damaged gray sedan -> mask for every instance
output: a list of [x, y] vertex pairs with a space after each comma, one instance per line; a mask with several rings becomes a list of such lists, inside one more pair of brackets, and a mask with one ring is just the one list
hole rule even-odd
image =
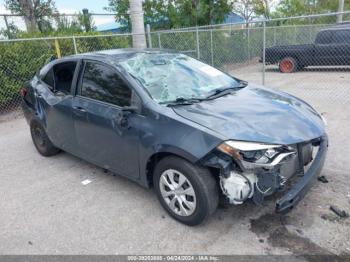
[[215, 211], [220, 200], [237, 206], [249, 200], [261, 206], [267, 197], [279, 191], [281, 196], [276, 204], [276, 212], [283, 213], [290, 211], [307, 192], [313, 180], [321, 170], [325, 159], [328, 144], [324, 120], [310, 105], [288, 94], [242, 81], [186, 55], [170, 51], [123, 49], [76, 55], [52, 61], [33, 77], [20, 92], [23, 98], [22, 107], [29, 126], [34, 144], [40, 154], [51, 157], [63, 150], [114, 173], [127, 177], [145, 187], [153, 187], [161, 204], [172, 217], [186, 225], [197, 225]]

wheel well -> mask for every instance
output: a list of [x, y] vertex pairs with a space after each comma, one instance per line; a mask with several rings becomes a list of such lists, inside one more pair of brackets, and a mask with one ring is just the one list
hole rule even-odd
[[[151, 156], [147, 163], [146, 168], [147, 182], [150, 187], [153, 187], [153, 173], [156, 166], [159, 161], [166, 157], [173, 156], [189, 161], [187, 159], [183, 157], [173, 153], [165, 152], [158, 152], [160, 153], [155, 153], [155, 154]], [[210, 172], [215, 178], [217, 180], [219, 179], [220, 169], [212, 167], [207, 167], [209, 166], [205, 167], [208, 168]]]
[[153, 173], [154, 169], [159, 161], [164, 158], [170, 156], [174, 156], [181, 157], [175, 154], [164, 152], [159, 152], [161, 153], [157, 153], [151, 156], [147, 163], [146, 168], [147, 181], [149, 186], [152, 187], [153, 185]]
[[147, 163], [146, 168], [147, 181], [149, 186], [152, 187], [153, 185], [153, 173], [156, 166], [159, 161], [166, 157], [173, 156], [183, 159], [190, 162], [189, 160], [179, 155], [173, 153], [165, 152], [158, 152], [160, 153], [155, 153], [155, 154], [151, 156]]
[[41, 122], [34, 118], [34, 119], [31, 120], [29, 124], [30, 127], [32, 127], [32, 125], [38, 125], [43, 128], [43, 124], [42, 126]]

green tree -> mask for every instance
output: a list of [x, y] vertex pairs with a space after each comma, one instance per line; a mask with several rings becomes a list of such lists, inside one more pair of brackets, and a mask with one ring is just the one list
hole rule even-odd
[[47, 31], [52, 30], [51, 22], [47, 19], [53, 16], [53, 14], [57, 12], [54, 2], [51, 0], [5, 0], [5, 4], [6, 8], [10, 10], [12, 14], [17, 14], [23, 16], [24, 18], [27, 29], [28, 32], [32, 32], [39, 31], [43, 32]]
[[[324, 13], [331, 12], [336, 12], [338, 9], [339, 0], [281, 0], [277, 7], [275, 12], [272, 14], [276, 17], [286, 17], [303, 15], [314, 14]], [[346, 10], [350, 8], [350, 1], [345, 1], [344, 8]]]
[[250, 21], [258, 17], [263, 17], [267, 19], [269, 19], [271, 14], [270, 12], [271, 6], [274, 2], [273, 0], [234, 0], [233, 3], [233, 11], [243, 17], [245, 21]]
[[64, 33], [68, 34], [81, 33], [84, 31], [84, 26], [83, 26], [79, 17], [73, 17], [69, 19], [67, 18], [69, 17], [57, 15], [55, 18], [56, 20], [57, 27], [55, 31], [58, 33]]
[[7, 28], [1, 29], [0, 31], [0, 35], [5, 36], [7, 38], [12, 38], [17, 35], [17, 34], [21, 32], [20, 31], [18, 27], [16, 26], [14, 22], [9, 22]]
[[[158, 28], [167, 29], [177, 27], [185, 27], [199, 25], [205, 25], [219, 23], [223, 22], [224, 18], [232, 10], [232, 5], [230, 1], [224, 0], [171, 0], [167, 1], [155, 0], [143, 0], [144, 19], [146, 24], [150, 24], [155, 29], [160, 29]], [[104, 9], [116, 13], [116, 20], [123, 25], [130, 31], [129, 0], [109, 0], [109, 5]]]

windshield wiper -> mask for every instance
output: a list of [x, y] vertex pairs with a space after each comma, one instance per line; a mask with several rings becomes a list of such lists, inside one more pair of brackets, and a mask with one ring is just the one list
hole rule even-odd
[[161, 102], [161, 104], [166, 104], [168, 106], [185, 105], [191, 105], [195, 103], [199, 103], [199, 102], [203, 101], [203, 99], [197, 98], [189, 98], [179, 97], [172, 101], [169, 101]]
[[245, 81], [241, 81], [240, 80], [239, 85], [230, 87], [222, 88], [215, 89], [212, 94], [211, 94], [205, 98], [206, 100], [211, 99], [212, 99], [229, 94], [231, 92], [226, 92], [228, 91], [240, 89], [246, 87], [248, 84], [249, 83]]

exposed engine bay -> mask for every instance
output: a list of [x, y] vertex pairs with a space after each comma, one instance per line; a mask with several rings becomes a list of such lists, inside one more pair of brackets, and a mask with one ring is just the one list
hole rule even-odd
[[313, 160], [317, 152], [320, 142], [320, 138], [315, 140], [293, 145], [283, 146], [285, 145], [270, 145], [258, 143], [229, 141], [221, 145], [205, 159], [205, 165], [220, 169], [219, 182], [223, 195], [225, 195], [229, 203], [235, 205], [242, 204], [248, 199], [252, 199], [255, 204], [260, 205], [263, 203], [265, 197], [277, 192], [285, 190], [287, 182], [291, 181], [293, 177], [299, 177], [303, 176], [308, 166]]

